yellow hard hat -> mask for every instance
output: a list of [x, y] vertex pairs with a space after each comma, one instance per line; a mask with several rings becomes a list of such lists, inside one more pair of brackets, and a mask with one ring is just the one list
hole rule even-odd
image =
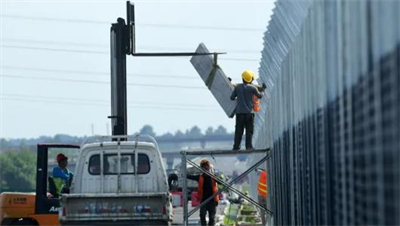
[[206, 165], [209, 165], [209, 161], [205, 159], [203, 159], [202, 161], [201, 159], [200, 166]]
[[248, 83], [252, 82], [252, 81], [254, 78], [254, 72], [250, 70], [245, 70], [242, 74], [242, 79]]

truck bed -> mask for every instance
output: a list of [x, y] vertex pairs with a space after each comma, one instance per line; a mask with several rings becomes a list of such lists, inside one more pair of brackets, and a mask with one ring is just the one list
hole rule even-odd
[[66, 194], [62, 195], [61, 202], [62, 209], [60, 213], [60, 221], [61, 225], [99, 225], [116, 224], [155, 225], [168, 225], [168, 223], [172, 218], [169, 212], [169, 199], [170, 197], [168, 193], [122, 193], [118, 194]]

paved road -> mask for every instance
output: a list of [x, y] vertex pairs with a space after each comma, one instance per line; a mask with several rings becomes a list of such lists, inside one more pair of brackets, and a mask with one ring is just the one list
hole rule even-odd
[[[174, 207], [174, 214], [173, 225], [182, 225], [183, 223], [183, 207]], [[189, 219], [189, 224], [192, 225], [200, 225], [200, 222], [199, 211], [196, 211]], [[225, 207], [225, 205], [218, 205], [217, 209], [216, 220], [217, 220], [219, 216], [221, 216]], [[190, 200], [188, 205], [189, 207], [189, 212], [193, 209], [195, 208], [191, 206], [191, 204]]]

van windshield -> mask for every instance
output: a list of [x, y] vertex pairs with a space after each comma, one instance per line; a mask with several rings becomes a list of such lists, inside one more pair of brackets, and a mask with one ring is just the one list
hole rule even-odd
[[[103, 157], [103, 175], [118, 175], [118, 154], [105, 154]], [[135, 174], [135, 158], [134, 154], [121, 154], [121, 174]], [[150, 170], [150, 164], [149, 157], [145, 154], [140, 153], [138, 156], [138, 174], [147, 174]], [[89, 164], [89, 173], [92, 175], [100, 175], [100, 163], [101, 163], [99, 154], [95, 154], [90, 157]]]

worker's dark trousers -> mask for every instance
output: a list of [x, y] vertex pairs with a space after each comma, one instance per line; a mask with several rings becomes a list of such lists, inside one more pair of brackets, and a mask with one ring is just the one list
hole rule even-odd
[[215, 225], [215, 221], [216, 209], [217, 205], [215, 201], [213, 200], [211, 200], [205, 205], [200, 208], [200, 216], [201, 226], [207, 226], [206, 219], [206, 213], [208, 212], [209, 221], [208, 225], [210, 226], [214, 226]]
[[236, 114], [236, 125], [235, 130], [234, 145], [233, 149], [235, 150], [239, 150], [240, 148], [241, 141], [244, 131], [245, 128], [246, 130], [246, 149], [251, 149], [253, 148], [252, 143], [252, 139], [254, 127], [254, 114], [250, 113], [246, 114]]

